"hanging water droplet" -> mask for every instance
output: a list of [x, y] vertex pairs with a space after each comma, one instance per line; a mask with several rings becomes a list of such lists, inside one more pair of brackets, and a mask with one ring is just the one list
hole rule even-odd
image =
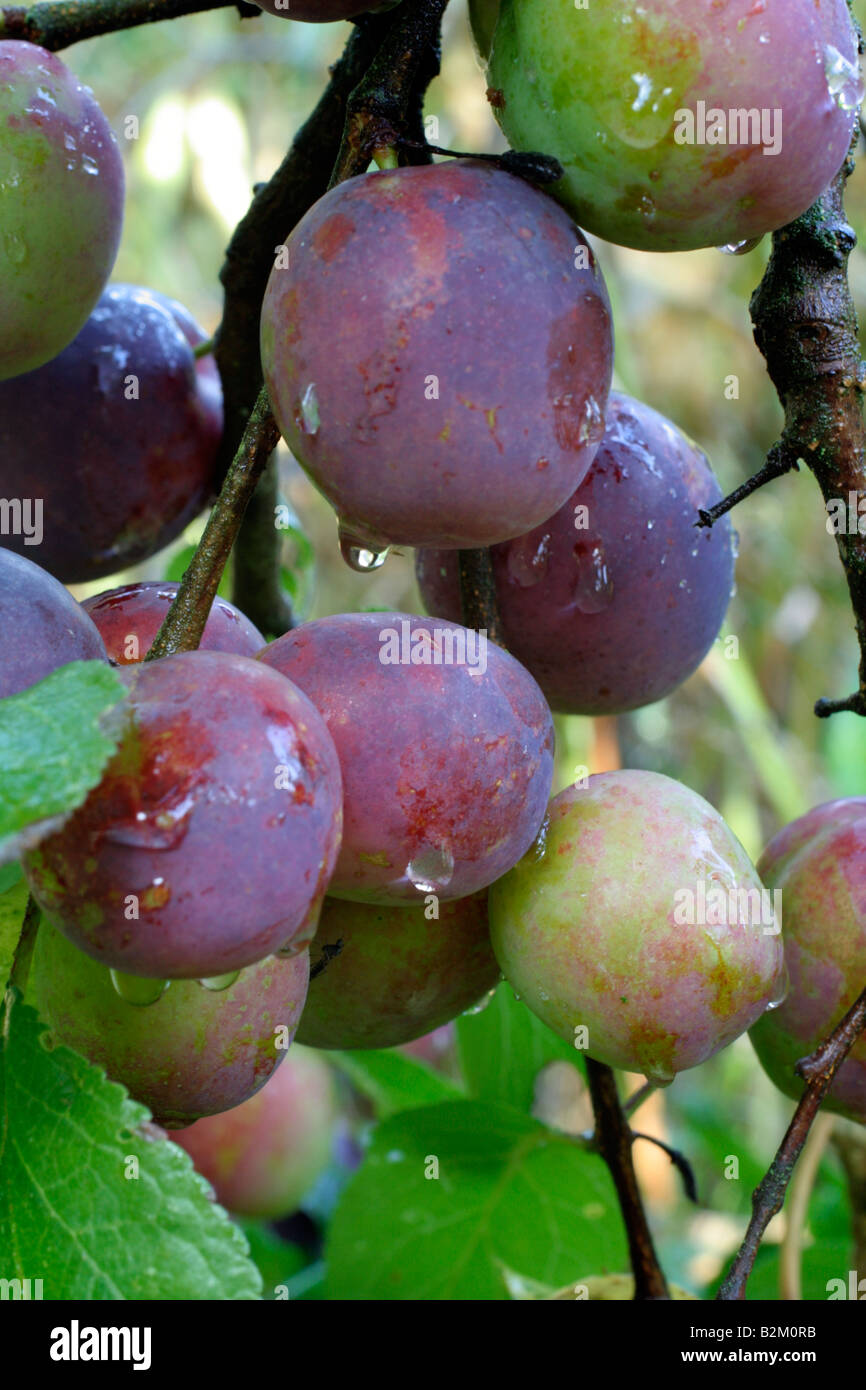
[[295, 423], [300, 431], [312, 437], [317, 434], [321, 424], [318, 400], [315, 384], [309, 383], [299, 404], [295, 409], [294, 414]]
[[790, 989], [790, 979], [787, 965], [783, 960], [783, 965], [775, 983], [772, 995], [766, 1006], [766, 1012], [776, 1011], [785, 1001]]
[[351, 569], [359, 573], [369, 573], [378, 569], [383, 565], [389, 553], [389, 546], [382, 550], [375, 549], [340, 523], [338, 529], [339, 542], [342, 558]]
[[119, 997], [129, 1004], [144, 1008], [158, 1001], [169, 987], [171, 981], [162, 979], [153, 979], [130, 975], [111, 968], [110, 975], [112, 984]]
[[413, 856], [406, 870], [406, 877], [419, 892], [424, 894], [440, 892], [447, 887], [453, 878], [454, 866], [454, 856], [448, 845], [439, 847], [428, 847]]
[[93, 176], [97, 176], [100, 171], [97, 163], [90, 155], [83, 155], [81, 159], [81, 167], [84, 173]]
[[606, 555], [601, 541], [594, 542], [580, 541], [575, 545], [573, 553], [578, 566], [578, 576], [574, 591], [576, 607], [585, 614], [593, 614], [601, 612], [611, 604], [614, 594], [614, 584], [608, 570]]
[[462, 1016], [473, 1016], [481, 1013], [488, 1007], [496, 992], [495, 988], [490, 990], [474, 1005], [463, 1011]]
[[544, 578], [548, 569], [551, 536], [547, 532], [539, 538], [537, 532], [521, 536], [509, 545], [506, 564], [509, 578], [522, 588], [532, 587]]
[[662, 1089], [669, 1087], [675, 1079], [675, 1072], [668, 1067], [659, 1066], [658, 1068], [645, 1071], [646, 1080], [653, 1086], [657, 1088]]
[[199, 984], [206, 989], [215, 992], [220, 992], [229, 988], [236, 982], [240, 975], [240, 970], [235, 970], [222, 975], [202, 978], [199, 980]]
[[717, 248], [722, 254], [736, 256], [748, 254], [759, 246], [763, 239], [763, 235], [758, 237], [730, 243], [722, 245]]
[[864, 86], [858, 63], [849, 61], [833, 45], [826, 45], [824, 49], [824, 71], [826, 76], [828, 93], [837, 106], [845, 112], [853, 113], [864, 99]]

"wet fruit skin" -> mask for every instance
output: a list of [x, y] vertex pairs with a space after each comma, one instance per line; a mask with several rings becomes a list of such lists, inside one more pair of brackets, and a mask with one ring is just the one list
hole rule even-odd
[[241, 1104], [262, 1087], [286, 1056], [286, 1049], [295, 1032], [306, 994], [309, 969], [308, 951], [286, 959], [271, 957], [242, 971], [235, 983], [217, 992], [192, 981], [173, 981], [157, 1002], [144, 1006], [128, 1003], [115, 991], [109, 971], [78, 949], [44, 919], [39, 927], [27, 988], [27, 1002], [32, 1003], [58, 1042], [69, 1046], [105, 1070], [110, 1079], [124, 1084], [135, 1099], [148, 1106], [159, 1123], [172, 1129]]
[[262, 312], [262, 358], [267, 384], [282, 434], [316, 486], [331, 502], [355, 543], [373, 550], [395, 543], [452, 548], [482, 546], [508, 539], [551, 516], [585, 475], [600, 442], [612, 368], [612, 326], [606, 289], [594, 256], [570, 218], [552, 200], [517, 178], [477, 162], [458, 160], [439, 165], [369, 174], [341, 183], [313, 207], [288, 238], [289, 268], [272, 270]]
[[[180, 587], [176, 582], [140, 581], [107, 591], [83, 601], [82, 606], [95, 624], [104, 642], [110, 659], [118, 665], [131, 665], [144, 658], [153, 642]], [[214, 601], [198, 649], [225, 652], [252, 657], [262, 648], [266, 639], [245, 615], [227, 600], [217, 597]]]
[[[799, 1100], [804, 1084], [794, 1071], [796, 1062], [812, 1053], [830, 1035], [866, 985], [866, 798], [850, 798], [821, 805], [781, 831], [771, 842], [758, 863], [764, 882], [782, 892], [786, 962], [790, 978], [789, 994], [778, 1010], [757, 1021], [749, 1035], [763, 1068], [782, 1092]], [[860, 1038], [838, 1071], [824, 1105], [826, 1109], [866, 1123], [866, 1039]]]
[[329, 1163], [337, 1116], [336, 1090], [330, 1066], [313, 1052], [295, 1045], [262, 1089], [236, 1108], [197, 1121], [193, 1126], [174, 1132], [170, 1137], [190, 1155], [197, 1170], [213, 1187], [217, 1200], [235, 1215], [272, 1220], [293, 1213]]
[[748, 1029], [780, 994], [782, 979], [782, 940], [735, 902], [724, 926], [684, 923], [679, 894], [691, 892], [697, 910], [699, 882], [728, 894], [732, 889], [762, 890], [756, 870], [718, 813], [696, 793], [664, 776], [639, 770], [591, 776], [585, 788], [570, 787], [552, 800], [546, 833], [516, 868], [493, 886], [489, 894], [491, 941], [505, 977], [534, 1013], [561, 1037], [579, 1043], [578, 1027], [588, 1028], [587, 1054], [600, 1062], [645, 1075], [662, 1083], [708, 1059]]
[[[487, 77], [496, 97], [493, 110], [511, 143], [518, 149], [540, 150], [561, 160], [567, 176], [551, 190], [589, 231], [621, 245], [667, 252], [741, 242], [782, 227], [805, 211], [831, 181], [847, 156], [857, 106], [857, 44], [845, 0], [762, 0], [761, 4], [657, 0], [610, 0], [576, 11], [572, 0], [503, 0]], [[689, 134], [679, 112], [725, 112], [724, 144], [677, 143], [676, 132]], [[767, 112], [767, 135], [728, 129], [727, 113], [733, 110]], [[840, 54], [851, 73], [827, 76]], [[782, 134], [779, 152], [765, 155], [776, 134]]]
[[106, 660], [106, 651], [99, 633], [87, 613], [61, 584], [33, 561], [0, 548], [0, 698], [16, 694], [41, 680], [63, 665], [76, 660]]
[[344, 775], [344, 826], [341, 852], [328, 891], [333, 896], [388, 905], [417, 901], [419, 893], [408, 870], [445, 900], [467, 897], [501, 876], [527, 850], [541, 824], [552, 780], [553, 730], [551, 715], [534, 680], [512, 657], [492, 644], [486, 647], [487, 670], [474, 675], [468, 665], [382, 664], [382, 634], [409, 632], [446, 656], [446, 632], [451, 628], [458, 640], [466, 631], [456, 625], [396, 613], [341, 614], [303, 624], [265, 648], [259, 659], [285, 674], [305, 692], [320, 712], [334, 740]]
[[309, 945], [340, 842], [341, 780], [334, 746], [315, 709], [299, 690], [260, 663], [226, 653], [196, 651], [118, 670], [129, 691], [129, 719], [120, 745], [97, 787], [58, 833], [43, 840], [23, 864], [32, 891], [45, 911], [77, 946], [108, 966], [132, 975], [173, 979], [220, 975], [260, 960], [277, 949]]
[[[720, 631], [735, 577], [731, 525], [726, 517], [711, 530], [696, 530], [697, 512], [721, 499], [721, 491], [704, 454], [663, 416], [632, 398], [613, 392], [608, 402], [605, 437], [586, 479], [555, 516], [526, 535], [493, 549], [493, 565], [505, 645], [537, 680], [553, 710], [568, 714], [617, 714], [657, 701], [681, 684], [697, 668]], [[458, 560], [453, 553], [421, 550], [415, 560], [423, 601], [428, 613], [458, 620], [461, 613]]]
[[329, 898], [325, 900], [312, 953], [315, 960], [322, 945], [344, 942], [341, 953], [329, 960], [324, 971], [313, 979], [299, 1032], [299, 1042], [323, 1049], [388, 1048], [420, 1039], [472, 1006], [497, 983], [501, 975], [490, 944], [486, 892], [465, 899], [440, 903], [438, 919], [428, 919], [423, 898], [414, 906], [384, 907]]
[[57, 57], [38, 46], [20, 41], [0, 41], [0, 356], [0, 380], [30, 372], [61, 352], [83, 327], [110, 274], [117, 253], [123, 218], [124, 172], [114, 135], [91, 93]]
[[[0, 385], [0, 495], [42, 498], [44, 535], [39, 562], [64, 583], [88, 582], [147, 559], [173, 540], [202, 509], [213, 491], [215, 457], [222, 430], [222, 405], [212, 363], [198, 371], [187, 328], [176, 318], [169, 301], [137, 286], [117, 284], [107, 288], [85, 327], [65, 351], [39, 370]], [[4, 535], [3, 545], [22, 551], [21, 538]]]

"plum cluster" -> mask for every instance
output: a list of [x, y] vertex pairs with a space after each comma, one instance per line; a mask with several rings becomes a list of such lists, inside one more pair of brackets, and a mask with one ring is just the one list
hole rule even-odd
[[[391, 546], [414, 546], [425, 615], [379, 611], [317, 618], [271, 642], [231, 603], [214, 602], [198, 650], [145, 662], [178, 586], [128, 582], [78, 604], [63, 585], [104, 578], [157, 553], [208, 503], [223, 425], [221, 383], [202, 331], [182, 306], [144, 287], [108, 283], [121, 228], [123, 176], [115, 142], [95, 102], [58, 60], [30, 44], [0, 42], [0, 188], [5, 216], [0, 264], [0, 494], [30, 493], [27, 521], [0, 548], [0, 699], [19, 694], [70, 660], [111, 661], [125, 686], [117, 749], [85, 802], [24, 856], [24, 875], [44, 915], [31, 963], [29, 995], [58, 1039], [93, 1059], [173, 1130], [231, 1209], [261, 1216], [284, 1210], [323, 1167], [333, 1135], [333, 1099], [321, 1061], [303, 1050], [280, 1069], [295, 1036], [310, 1049], [388, 1048], [412, 1042], [468, 1010], [504, 977], [549, 1028], [593, 1057], [665, 1085], [750, 1030], [761, 1062], [782, 1088], [796, 1093], [793, 1065], [846, 1011], [866, 973], [866, 803], [824, 806], [774, 840], [757, 869], [714, 808], [685, 786], [649, 772], [606, 773], [553, 797], [554, 712], [612, 715], [664, 698], [699, 666], [721, 630], [734, 578], [734, 538], [727, 520], [701, 531], [695, 522], [722, 494], [702, 449], [651, 407], [615, 390], [611, 303], [595, 253], [572, 216], [603, 237], [662, 251], [758, 237], [803, 211], [840, 165], [851, 133], [855, 48], [845, 0], [768, 0], [739, 24], [731, 6], [608, 3], [581, 10], [564, 0], [475, 0], [472, 17], [504, 129], [517, 146], [557, 154], [566, 174], [550, 196], [493, 164], [471, 159], [367, 173], [331, 188], [279, 247], [261, 310], [261, 364], [280, 432], [309, 477], [335, 508], [344, 558], [359, 571], [376, 568]], [[782, 131], [778, 151], [679, 140], [681, 115], [769, 101]], [[458, 552], [489, 546], [505, 647], [464, 625]], [[373, 7], [357, 0], [261, 0], [276, 15], [312, 23], [351, 18]], [[866, 1120], [866, 1059], [856, 1049], [834, 1082], [833, 1104]], [[304, 1149], [286, 1115], [317, 1114]], [[797, 62], [772, 64], [798, 28]], [[784, 943], [770, 889], [786, 894]], [[218, 1155], [243, 1154], [227, 1174]], [[832, 898], [833, 939], [821, 930]]]

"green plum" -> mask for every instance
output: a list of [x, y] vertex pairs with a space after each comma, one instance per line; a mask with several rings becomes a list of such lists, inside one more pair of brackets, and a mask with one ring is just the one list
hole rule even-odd
[[122, 223], [124, 182], [123, 165], [113, 133], [92, 94], [57, 57], [38, 46], [22, 41], [0, 41], [0, 381], [33, 370], [59, 354], [83, 328], [109, 277], [117, 253]]
[[538, 150], [561, 160], [566, 177], [550, 189], [587, 230], [613, 242], [646, 250], [669, 251], [748, 243], [802, 215], [835, 176], [847, 155], [862, 91], [858, 68], [857, 38], [845, 0], [764, 0], [752, 5], [725, 0], [596, 0], [578, 7], [573, 0], [503, 0], [489, 65], [490, 98], [498, 120], [515, 149]]
[[478, 51], [482, 58], [488, 57], [493, 42], [494, 32], [500, 11], [500, 0], [469, 0], [469, 15], [473, 35]]
[[783, 949], [772, 903], [744, 850], [715, 809], [696, 793], [667, 777], [641, 770], [589, 777], [587, 785], [570, 787], [552, 800], [548, 821], [532, 851], [488, 891], [493, 950], [509, 983], [546, 1025], [600, 1062], [642, 1074], [661, 1085], [670, 1082], [679, 1071], [699, 1065], [741, 1035], [782, 995], [784, 978]]
[[435, 909], [431, 896], [420, 897], [416, 906], [377, 906], [326, 897], [312, 951], [315, 960], [320, 946], [342, 942], [342, 949], [312, 981], [298, 1036], [300, 1043], [323, 1049], [387, 1048], [419, 1039], [471, 1007], [499, 981], [499, 969], [491, 949], [485, 892], [459, 900], [439, 902]]
[[111, 1080], [123, 1083], [134, 1098], [149, 1107], [158, 1123], [170, 1129], [189, 1125], [199, 1118], [236, 1107], [261, 1088], [280, 1065], [293, 1038], [304, 1003], [309, 977], [309, 952], [285, 958], [269, 957], [237, 974], [203, 984], [193, 980], [165, 982], [118, 976], [74, 946], [44, 918], [38, 930], [27, 988], [27, 1002], [33, 1004], [58, 1043], [65, 1044], [104, 1069]]
[[[779, 1009], [758, 1020], [749, 1033], [760, 1062], [773, 1082], [787, 1095], [799, 1099], [804, 1084], [794, 1071], [797, 1061], [813, 1052], [830, 1034], [866, 986], [866, 798], [853, 798], [820, 805], [775, 836], [758, 863], [763, 880], [782, 893], [785, 922], [785, 956], [790, 979], [789, 993]], [[826, 1109], [866, 1123], [866, 1037], [861, 1037], [838, 1071], [824, 1104]]]

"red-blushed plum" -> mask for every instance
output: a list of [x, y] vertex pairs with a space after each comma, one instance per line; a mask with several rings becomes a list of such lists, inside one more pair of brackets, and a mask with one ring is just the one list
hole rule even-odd
[[690, 789], [662, 775], [639, 770], [591, 776], [587, 785], [568, 788], [552, 800], [546, 825], [530, 853], [489, 891], [492, 944], [506, 979], [543, 1022], [596, 1060], [665, 1083], [682, 1070], [699, 1065], [741, 1035], [780, 997], [784, 986], [783, 948], [772, 902], [741, 845], [713, 807]]
[[529, 847], [542, 821], [552, 780], [554, 735], [551, 714], [536, 683], [520, 664], [481, 635], [454, 624], [395, 613], [353, 613], [307, 622], [266, 647], [259, 658], [299, 685], [322, 715], [336, 746], [343, 774], [344, 821], [342, 849], [328, 891], [332, 896], [383, 904], [417, 902], [419, 893], [433, 892], [445, 900], [467, 897], [502, 876]]
[[[786, 1094], [799, 1100], [804, 1083], [794, 1070], [797, 1061], [813, 1052], [832, 1032], [866, 986], [866, 796], [836, 801], [817, 807], [781, 831], [770, 843], [757, 865], [766, 884], [781, 893], [785, 955], [790, 980], [789, 993], [778, 1009], [758, 1020], [749, 1033], [759, 1060], [772, 1081]], [[823, 1107], [862, 1123], [866, 1122], [866, 1038], [861, 1037], [837, 1073]]]
[[[734, 573], [732, 530], [727, 516], [709, 530], [696, 530], [697, 511], [720, 500], [721, 492], [705, 455], [663, 416], [632, 398], [613, 392], [608, 402], [605, 437], [586, 479], [558, 513], [537, 529], [493, 549], [493, 565], [505, 644], [535, 677], [554, 710], [576, 714], [617, 714], [665, 697], [695, 670], [719, 633], [729, 601]], [[461, 614], [458, 557], [451, 552], [419, 551], [415, 565], [427, 612], [459, 621]]]
[[515, 149], [542, 150], [562, 162], [566, 177], [550, 189], [589, 231], [610, 241], [646, 250], [671, 251], [747, 242], [785, 225], [807, 210], [838, 172], [847, 154], [863, 89], [858, 72], [858, 43], [846, 0], [762, 0], [758, 3], [711, 3], [707, 0], [609, 0], [576, 10], [573, 0], [503, 0], [487, 73], [494, 113]]
[[308, 1046], [333, 1050], [387, 1048], [419, 1039], [471, 1007], [500, 980], [500, 971], [491, 948], [485, 892], [462, 900], [440, 902], [436, 918], [422, 899], [414, 906], [385, 907], [329, 898], [325, 900], [312, 953], [315, 960], [319, 947], [342, 941], [342, 949], [313, 980], [297, 1038]]
[[281, 17], [308, 22], [329, 22], [348, 19], [364, 13], [391, 8], [398, 0], [392, 0], [388, 3], [377, 3], [377, 0], [253, 0], [261, 9]]
[[0, 381], [36, 369], [64, 349], [84, 325], [111, 274], [119, 243], [123, 218], [124, 170], [115, 138], [93, 95], [56, 56], [28, 42], [0, 40]]
[[0, 698], [13, 695], [41, 680], [59, 667], [76, 660], [106, 660], [106, 651], [101, 637], [93, 622], [64, 586], [33, 562], [4, 549], [0, 549]]
[[217, 1200], [231, 1212], [248, 1218], [273, 1219], [292, 1213], [329, 1164], [338, 1116], [336, 1089], [330, 1065], [315, 1053], [296, 1045], [260, 1091], [233, 1109], [201, 1119], [192, 1126], [172, 1133], [172, 1139], [189, 1153], [198, 1172], [211, 1184]]
[[[198, 393], [204, 409], [212, 419], [217, 433], [221, 432], [223, 419], [223, 403], [221, 379], [214, 355], [212, 350], [195, 359], [195, 368], [198, 381]], [[155, 290], [148, 290], [149, 294], [172, 314], [191, 347], [195, 350], [211, 340], [186, 307], [178, 301]]]
[[171, 1129], [239, 1105], [261, 1088], [286, 1056], [304, 1004], [309, 974], [309, 952], [287, 958], [270, 957], [242, 971], [226, 988], [212, 989], [194, 980], [174, 981], [149, 1005], [130, 1003], [116, 990], [110, 971], [77, 948], [43, 918], [34, 949], [26, 995], [58, 1042], [69, 1046], [105, 1070], [110, 1079], [124, 1084], [135, 1099], [148, 1106], [159, 1123]]
[[[222, 431], [222, 408], [212, 363], [203, 375], [198, 371], [190, 337], [167, 302], [140, 287], [118, 284], [106, 289], [85, 327], [63, 353], [38, 370], [0, 385], [0, 495], [42, 498], [44, 535], [39, 562], [64, 583], [88, 582], [148, 558], [173, 540], [202, 509], [213, 492], [216, 453]], [[2, 543], [21, 552], [22, 539], [9, 534]]]
[[455, 548], [487, 545], [512, 538], [551, 515], [582, 480], [597, 450], [611, 378], [613, 342], [609, 300], [595, 257], [575, 225], [554, 201], [517, 177], [480, 162], [461, 161], [368, 174], [341, 183], [318, 202], [294, 229], [286, 243], [287, 264], [278, 256], [267, 286], [261, 321], [262, 360], [271, 401], [286, 442], [341, 518], [344, 556], [362, 568], [358, 550], [379, 551], [394, 543]]
[[221, 975], [260, 960], [277, 950], [300, 950], [309, 945], [340, 843], [341, 781], [336, 752], [324, 724], [309, 700], [278, 673], [251, 659], [220, 652], [194, 651], [118, 670], [129, 691], [127, 716], [120, 743], [99, 784], [58, 833], [46, 838], [24, 858], [25, 875], [39, 904], [74, 943], [103, 964], [131, 975], [174, 979]]
[[[104, 642], [109, 658], [118, 665], [132, 665], [145, 657], [165, 618], [180, 586], [176, 582], [138, 581], [84, 600], [82, 606], [96, 626]], [[240, 610], [223, 598], [215, 597], [198, 649], [226, 652], [253, 657], [266, 642], [261, 633]]]

